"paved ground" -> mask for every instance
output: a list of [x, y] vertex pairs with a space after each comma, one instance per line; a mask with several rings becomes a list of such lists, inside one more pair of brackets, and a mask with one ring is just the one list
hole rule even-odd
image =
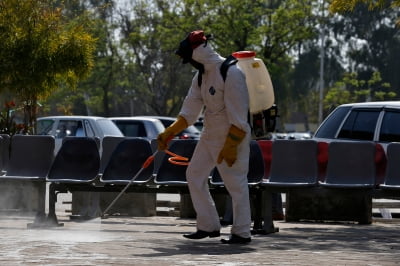
[[[219, 238], [194, 241], [183, 239], [182, 234], [192, 232], [195, 228], [194, 220], [171, 217], [114, 217], [101, 220], [100, 218], [85, 222], [72, 221], [65, 215], [58, 218], [65, 223], [63, 227], [44, 229], [27, 229], [27, 223], [32, 221], [32, 217], [22, 217], [0, 216], [1, 237], [0, 248], [0, 265], [168, 265], [400, 265], [400, 221], [394, 219], [387, 221], [375, 222], [371, 225], [360, 225], [349, 223], [296, 223], [274, 222], [280, 229], [279, 233], [266, 236], [254, 236], [252, 243], [245, 245], [224, 245], [219, 243]], [[222, 233], [227, 237], [229, 233], [229, 227], [224, 227]]]

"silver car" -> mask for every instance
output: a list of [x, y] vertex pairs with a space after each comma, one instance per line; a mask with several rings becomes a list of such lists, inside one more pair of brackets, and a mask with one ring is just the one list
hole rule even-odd
[[400, 101], [383, 101], [381, 102], [368, 102], [344, 104], [337, 107], [321, 124], [314, 134], [313, 139], [327, 142], [345, 140], [362, 140], [373, 141], [382, 145], [383, 148], [386, 149], [387, 144], [391, 142], [400, 142]]
[[[117, 125], [121, 131], [125, 136], [134, 137], [143, 137], [149, 139], [149, 140], [156, 139], [158, 135], [165, 130], [165, 128], [172, 124], [176, 119], [172, 117], [158, 116], [132, 116], [130, 117], [110, 117], [109, 119], [113, 121]], [[201, 132], [194, 126], [190, 126], [181, 132], [177, 134], [176, 138], [181, 139], [199, 139]]]
[[141, 137], [145, 138], [149, 140], [156, 139], [159, 134], [165, 130], [164, 125], [158, 119], [147, 117], [146, 118], [142, 117], [109, 117], [110, 121], [114, 122], [115, 124], [125, 136], [130, 137]]
[[[182, 131], [178, 133], [176, 137], [180, 139], [199, 139], [201, 134], [200, 130], [193, 125], [191, 125]], [[148, 118], [152, 118], [157, 119], [161, 121], [165, 128], [169, 127], [176, 119], [175, 117], [159, 116], [137, 116], [144, 119]]]
[[68, 136], [83, 137], [97, 137], [100, 141], [106, 136], [115, 136], [122, 137], [124, 136], [117, 126], [113, 122], [106, 118], [94, 116], [49, 116], [45, 117], [37, 118], [37, 134], [42, 135], [51, 135], [55, 137], [55, 151], [57, 152], [61, 146], [63, 138]]

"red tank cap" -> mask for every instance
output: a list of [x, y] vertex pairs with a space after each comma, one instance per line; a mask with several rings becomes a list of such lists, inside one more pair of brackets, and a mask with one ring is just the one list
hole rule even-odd
[[249, 58], [254, 57], [256, 56], [256, 52], [252, 51], [240, 51], [232, 53], [232, 57], [233, 56], [236, 58]]

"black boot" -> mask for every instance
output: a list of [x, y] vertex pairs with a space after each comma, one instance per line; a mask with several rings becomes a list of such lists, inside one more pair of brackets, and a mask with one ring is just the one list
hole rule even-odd
[[246, 238], [238, 236], [239, 235], [232, 234], [230, 238], [228, 239], [221, 239], [221, 242], [224, 244], [246, 244], [251, 242], [251, 237]]
[[220, 231], [215, 231], [209, 232], [201, 230], [197, 230], [195, 233], [187, 234], [182, 235], [186, 238], [191, 239], [202, 239], [208, 237], [212, 238], [215, 237], [219, 237], [220, 235]]

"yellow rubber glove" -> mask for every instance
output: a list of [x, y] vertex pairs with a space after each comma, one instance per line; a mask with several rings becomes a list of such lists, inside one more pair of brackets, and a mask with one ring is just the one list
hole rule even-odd
[[158, 150], [163, 150], [167, 149], [168, 145], [168, 142], [177, 134], [188, 127], [188, 124], [185, 118], [181, 116], [178, 116], [176, 121], [173, 123], [161, 133], [159, 134], [157, 138], [158, 144]]
[[233, 125], [232, 125], [229, 130], [224, 146], [220, 152], [218, 158], [217, 162], [220, 164], [224, 159], [230, 168], [233, 165], [237, 158], [237, 147], [242, 141], [246, 134], [246, 132]]

